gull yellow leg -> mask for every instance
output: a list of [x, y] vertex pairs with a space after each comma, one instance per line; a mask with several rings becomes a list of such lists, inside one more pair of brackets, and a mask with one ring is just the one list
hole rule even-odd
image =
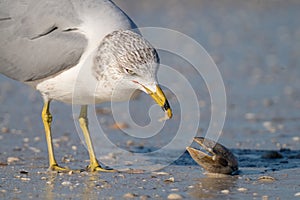
[[93, 147], [88, 127], [87, 109], [87, 105], [82, 105], [79, 117], [79, 120], [80, 126], [83, 132], [88, 150], [90, 159], [90, 165], [88, 166], [88, 170], [94, 172], [94, 171], [109, 172], [116, 172], [116, 170], [109, 169], [105, 169], [100, 166], [96, 158]]
[[48, 148], [49, 160], [49, 169], [55, 171], [68, 171], [68, 169], [58, 166], [57, 162], [56, 162], [53, 150], [52, 137], [51, 132], [51, 128], [52, 116], [49, 110], [50, 105], [50, 101], [49, 100], [45, 100], [42, 112], [42, 118], [45, 130], [47, 144]]

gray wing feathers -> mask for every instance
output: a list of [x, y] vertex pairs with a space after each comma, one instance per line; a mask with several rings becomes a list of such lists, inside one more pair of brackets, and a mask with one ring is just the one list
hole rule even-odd
[[19, 81], [32, 81], [44, 78], [52, 75], [77, 64], [87, 44], [86, 38], [81, 34], [75, 31], [81, 22], [78, 17], [71, 2], [67, 0], [55, 1], [57, 0], [49, 0], [45, 1], [39, 0], [0, 0], [0, 73]]

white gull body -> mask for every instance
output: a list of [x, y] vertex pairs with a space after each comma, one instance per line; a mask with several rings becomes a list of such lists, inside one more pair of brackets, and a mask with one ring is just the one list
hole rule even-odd
[[[113, 32], [120, 30], [135, 29], [136, 27], [130, 18], [114, 4], [110, 1], [104, 0], [90, 0], [86, 1], [74, 0], [63, 0], [59, 2], [52, 0], [43, 1], [37, 0], [13, 1], [5, 1], [1, 0], [0, 25], [0, 32], [2, 39], [0, 39], [1, 48], [0, 57], [0, 68], [2, 73], [14, 79], [24, 82], [33, 86], [43, 94], [44, 98], [53, 99], [69, 103], [82, 104], [99, 103], [106, 101], [111, 93], [107, 88], [103, 88], [103, 84], [97, 80], [92, 71], [93, 61], [97, 49], [104, 37]], [[86, 75], [84, 80], [77, 76], [79, 72]], [[76, 94], [73, 93], [76, 85]], [[155, 89], [154, 84], [152, 84], [152, 89]], [[97, 88], [93, 87], [97, 84]]]
[[87, 145], [90, 157], [90, 164], [87, 169], [91, 171], [108, 171], [100, 166], [95, 156], [88, 128], [87, 117], [87, 105], [109, 101], [119, 101], [129, 98], [133, 91], [139, 89], [149, 94], [166, 112], [169, 118], [173, 115], [164, 94], [156, 82], [156, 73], [159, 61], [156, 50], [140, 35], [130, 30], [137, 27], [129, 17], [112, 2], [107, 0], [0, 0], [0, 73], [31, 86], [40, 91], [44, 99], [42, 114], [48, 148], [50, 170], [65, 171], [66, 169], [58, 166], [54, 156], [52, 141], [51, 126], [52, 118], [49, 107], [51, 100], [56, 100], [69, 103], [82, 105], [79, 120]]

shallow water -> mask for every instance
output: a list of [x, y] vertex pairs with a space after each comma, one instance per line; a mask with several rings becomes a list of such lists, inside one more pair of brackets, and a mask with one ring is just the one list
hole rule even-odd
[[[112, 127], [114, 123], [109, 104], [96, 106], [96, 118], [105, 133], [104, 138], [110, 142], [104, 142], [97, 125], [91, 125], [96, 152], [101, 161], [110, 166], [119, 169], [129, 168], [136, 169], [147, 169], [143, 174], [99, 174], [77, 173], [70, 175], [47, 172], [47, 152], [40, 115], [42, 100], [38, 93], [26, 86], [1, 76], [0, 81], [0, 198], [9, 199], [43, 198], [52, 199], [81, 198], [120, 199], [127, 193], [138, 199], [149, 198], [166, 199], [170, 193], [176, 193], [187, 199], [277, 199], [297, 199], [300, 195], [300, 137], [299, 133], [300, 83], [300, 61], [299, 57], [300, 43], [299, 1], [244, 1], [230, 0], [225, 2], [215, 1], [191, 1], [165, 0], [141, 1], [133, 0], [129, 2], [115, 1], [140, 27], [164, 27], [184, 33], [199, 42], [213, 58], [219, 69], [225, 85], [227, 101], [226, 119], [222, 133], [218, 141], [233, 151], [239, 158], [240, 171], [238, 175], [222, 177], [211, 177], [203, 174], [203, 170], [186, 154], [184, 147], [190, 145], [192, 136], [205, 136], [211, 115], [210, 89], [195, 71], [189, 62], [160, 50], [161, 62], [175, 69], [186, 78], [195, 92], [200, 110], [200, 119], [192, 117], [195, 113], [180, 110], [180, 95], [185, 96], [187, 88], [169, 76], [162, 76], [163, 80], [182, 93], [176, 94], [164, 87], [174, 112], [174, 118], [166, 122], [164, 128], [155, 136], [149, 137], [154, 128], [145, 126], [145, 131], [134, 132], [131, 125], [126, 130], [127, 134]], [[60, 164], [76, 169], [84, 168], [88, 163], [88, 156], [75, 127], [71, 106], [54, 102], [51, 108], [54, 119], [53, 125], [55, 153]], [[143, 94], [130, 103], [130, 114], [135, 123], [141, 126], [149, 125], [160, 126], [152, 121], [163, 115], [148, 96]], [[185, 135], [176, 134], [181, 120], [188, 124]], [[269, 151], [279, 152], [283, 158], [264, 158]], [[120, 122], [129, 124], [126, 112], [120, 111]], [[192, 49], [180, 44], [186, 52], [193, 53]], [[165, 148], [168, 144], [172, 144], [164, 151], [157, 150]], [[198, 122], [197, 132], [193, 131]], [[264, 180], [261, 176], [271, 176]], [[185, 100], [189, 100], [193, 103], [188, 95]], [[163, 173], [152, 172], [156, 170]]]

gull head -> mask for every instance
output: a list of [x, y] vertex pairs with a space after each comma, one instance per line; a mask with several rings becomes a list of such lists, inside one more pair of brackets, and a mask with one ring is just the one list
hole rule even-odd
[[129, 30], [117, 30], [104, 37], [99, 46], [96, 52], [94, 59], [93, 72], [100, 86], [103, 90], [110, 91], [110, 100], [115, 101], [121, 101], [130, 98], [131, 94], [136, 90], [140, 90], [150, 95], [159, 106], [165, 111], [168, 118], [172, 118], [172, 112], [168, 102], [156, 79], [156, 75], [159, 64], [159, 58], [157, 52], [154, 47], [139, 34]]

